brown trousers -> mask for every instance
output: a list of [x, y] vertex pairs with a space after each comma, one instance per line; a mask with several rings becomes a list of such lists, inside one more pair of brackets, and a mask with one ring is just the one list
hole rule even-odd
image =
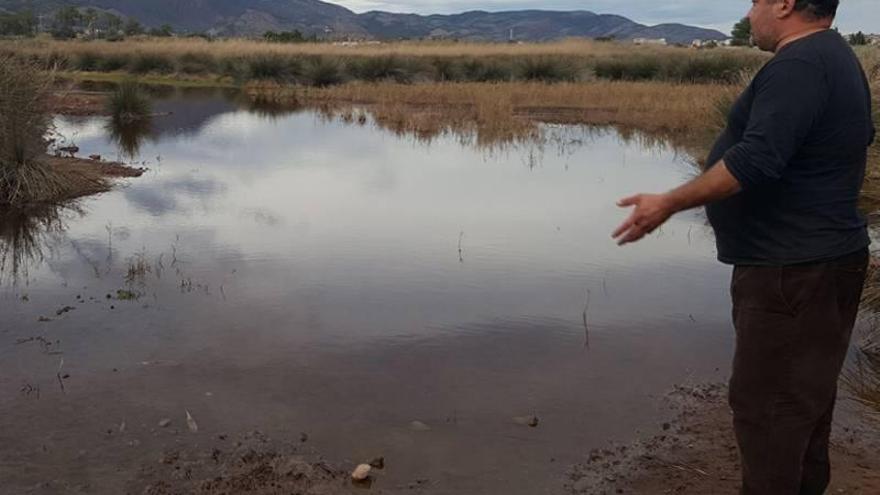
[[819, 495], [824, 493], [830, 481], [829, 440], [839, 375], [849, 347], [866, 273], [869, 252], [865, 250], [827, 262], [788, 266], [738, 266], [734, 268], [731, 286], [734, 325], [736, 330], [736, 349], [730, 386], [730, 404], [734, 414], [734, 427], [742, 459], [743, 495]]

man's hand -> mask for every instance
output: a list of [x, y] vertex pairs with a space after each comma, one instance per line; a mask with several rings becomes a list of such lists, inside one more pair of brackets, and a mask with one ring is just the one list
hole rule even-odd
[[640, 194], [619, 200], [617, 205], [621, 207], [635, 206], [635, 209], [623, 224], [615, 230], [612, 236], [621, 245], [638, 241], [667, 221], [676, 211], [668, 194]]

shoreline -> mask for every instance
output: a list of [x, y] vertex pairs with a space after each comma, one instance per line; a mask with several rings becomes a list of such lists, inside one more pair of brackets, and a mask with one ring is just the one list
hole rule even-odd
[[[661, 433], [627, 444], [591, 451], [585, 462], [574, 467], [567, 489], [573, 494], [602, 495], [620, 493], [650, 494], [659, 493], [675, 493], [685, 495], [704, 495], [710, 493], [737, 493], [740, 481], [738, 453], [732, 426], [732, 414], [727, 403], [727, 387], [723, 384], [706, 384], [690, 387], [678, 386], [664, 398], [667, 406], [676, 412], [675, 419], [663, 424]], [[832, 480], [828, 492], [851, 494], [880, 493], [880, 459], [876, 454], [880, 448], [880, 428], [856, 405], [840, 401], [832, 435]]]

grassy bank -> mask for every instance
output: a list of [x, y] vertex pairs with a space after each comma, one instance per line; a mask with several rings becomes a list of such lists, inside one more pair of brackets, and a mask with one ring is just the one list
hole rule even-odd
[[91, 72], [123, 72], [131, 74], [174, 75], [184, 78], [205, 77], [228, 82], [265, 80], [314, 86], [325, 86], [354, 81], [392, 81], [400, 83], [426, 82], [583, 81], [598, 78], [612, 80], [652, 80], [699, 83], [732, 81], [742, 70], [755, 70], [767, 57], [750, 49], [726, 48], [699, 50], [679, 47], [637, 46], [631, 44], [574, 40], [551, 43], [514, 44], [482, 43], [395, 43], [372, 45], [346, 46], [322, 43], [281, 44], [244, 40], [207, 41], [199, 39], [150, 39], [119, 42], [26, 40], [0, 41], [0, 52], [57, 65], [61, 70]]

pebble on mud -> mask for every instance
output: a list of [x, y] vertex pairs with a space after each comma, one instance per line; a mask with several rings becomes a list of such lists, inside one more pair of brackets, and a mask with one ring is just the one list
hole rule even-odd
[[172, 421], [168, 418], [163, 418], [165, 419], [160, 420], [158, 424], [159, 427], [165, 428], [171, 425]]
[[533, 415], [534, 416], [530, 416], [514, 417], [513, 422], [519, 425], [524, 426], [528, 426], [533, 428], [539, 426], [539, 421], [538, 417]]
[[409, 424], [409, 428], [414, 431], [428, 431], [431, 429], [429, 426], [422, 422], [418, 421], [414, 421]]
[[367, 464], [359, 464], [351, 474], [352, 480], [360, 482], [365, 481], [369, 478], [372, 467]]

